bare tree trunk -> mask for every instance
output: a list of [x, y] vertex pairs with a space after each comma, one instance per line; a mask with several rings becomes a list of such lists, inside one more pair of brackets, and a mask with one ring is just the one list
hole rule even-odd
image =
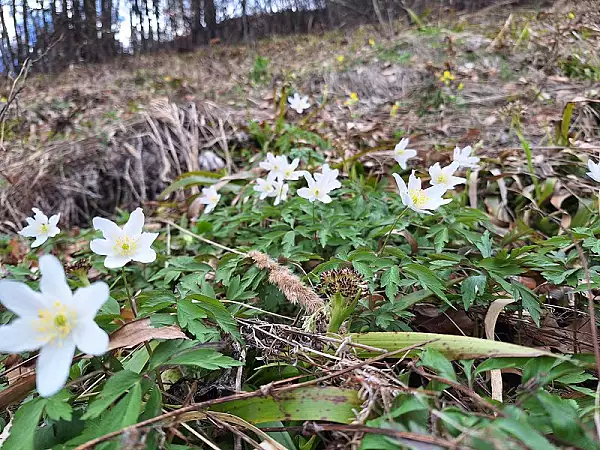
[[243, 37], [244, 41], [248, 41], [249, 33], [249, 26], [247, 14], [247, 0], [241, 0], [242, 12], [242, 21]]
[[7, 72], [14, 69], [17, 60], [8, 35], [5, 17], [4, 14], [4, 9], [0, 7], [0, 23], [2, 26], [2, 37], [4, 40], [5, 46], [7, 51], [2, 53], [3, 58], [10, 57], [10, 63], [5, 62]]
[[209, 39], [216, 37], [216, 28], [217, 24], [216, 17], [216, 10], [214, 0], [205, 0], [204, 5], [204, 15]]
[[23, 56], [21, 38], [18, 25], [17, 15], [17, 8], [16, 1], [12, 0], [12, 13], [13, 23], [16, 37], [17, 53], [16, 51], [18, 62], [19, 65], [23, 60]]
[[23, 29], [24, 33], [23, 40], [23, 46], [24, 60], [29, 56], [29, 42], [31, 38], [29, 34], [29, 11], [27, 3], [27, 0], [23, 0], [22, 6], [23, 10], [23, 15], [22, 13], [23, 21]]
[[95, 0], [83, 0], [84, 2], [85, 25], [84, 34], [86, 42], [85, 49], [85, 61], [92, 61], [100, 59], [98, 57], [97, 38], [96, 25], [97, 21], [96, 2]]

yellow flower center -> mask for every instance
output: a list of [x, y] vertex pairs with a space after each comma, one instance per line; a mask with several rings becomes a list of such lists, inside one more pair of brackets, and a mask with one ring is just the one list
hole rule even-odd
[[77, 322], [77, 313], [66, 306], [57, 300], [52, 306], [38, 311], [38, 317], [34, 322], [34, 329], [41, 335], [40, 337], [51, 342], [56, 340], [59, 343], [70, 335]]
[[39, 228], [40, 234], [44, 234], [48, 233], [49, 229], [49, 225], [47, 224], [41, 224]]
[[443, 174], [438, 175], [437, 179], [436, 179], [438, 184], [447, 184], [449, 180], [447, 175]]
[[416, 208], [421, 208], [427, 204], [428, 200], [427, 194], [421, 189], [414, 189], [409, 191], [409, 195], [411, 200], [413, 204]]
[[319, 188], [315, 188], [314, 187], [313, 192], [315, 196], [315, 197], [319, 197], [320, 193], [320, 192]]
[[117, 239], [114, 248], [115, 253], [121, 256], [130, 256], [135, 252], [137, 248], [137, 244], [134, 240], [127, 236]]

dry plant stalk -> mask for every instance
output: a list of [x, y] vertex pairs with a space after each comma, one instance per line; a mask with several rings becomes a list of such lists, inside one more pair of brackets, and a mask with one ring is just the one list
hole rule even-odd
[[286, 267], [282, 266], [265, 254], [258, 251], [252, 251], [247, 254], [259, 269], [265, 269], [269, 270], [269, 282], [277, 286], [289, 301], [302, 307], [309, 313], [313, 313], [324, 306], [323, 300], [312, 290], [308, 287]]

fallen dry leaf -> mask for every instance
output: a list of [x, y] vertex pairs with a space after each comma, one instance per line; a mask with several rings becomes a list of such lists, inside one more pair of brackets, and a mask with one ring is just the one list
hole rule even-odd
[[[515, 299], [498, 299], [491, 304], [484, 319], [485, 326], [486, 338], [490, 340], [495, 340], [495, 327], [499, 315], [505, 306], [515, 302]], [[503, 386], [502, 381], [501, 370], [499, 369], [490, 370], [492, 395], [492, 399], [502, 402], [502, 390]]]
[[21, 402], [35, 386], [36, 382], [36, 377], [34, 372], [31, 373], [20, 378], [8, 387], [0, 392], [0, 410], [4, 410], [11, 405]]
[[126, 324], [111, 334], [110, 337], [109, 350], [126, 347], [131, 347], [152, 339], [188, 339], [178, 326], [174, 325], [164, 327], [156, 328], [152, 326], [150, 318], [144, 318], [139, 320], [133, 321]]

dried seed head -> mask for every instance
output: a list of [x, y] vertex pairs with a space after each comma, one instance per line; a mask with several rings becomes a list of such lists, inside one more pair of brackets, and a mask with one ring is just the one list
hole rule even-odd
[[89, 259], [80, 259], [80, 260], [68, 263], [65, 266], [65, 271], [67, 274], [71, 274], [75, 272], [79, 272], [86, 273], [90, 270], [91, 266]]
[[335, 269], [323, 272], [320, 275], [320, 287], [322, 292], [328, 296], [332, 296], [338, 293], [348, 299], [353, 300], [358, 296], [363, 296], [367, 289], [367, 285], [362, 275], [352, 268]]
[[256, 267], [269, 270], [269, 282], [277, 286], [289, 301], [295, 304], [298, 304], [311, 313], [316, 311], [323, 306], [323, 301], [314, 291], [309, 288], [295, 275], [286, 267], [281, 265], [274, 261], [266, 254], [256, 251], [250, 251], [247, 255], [254, 260]]

